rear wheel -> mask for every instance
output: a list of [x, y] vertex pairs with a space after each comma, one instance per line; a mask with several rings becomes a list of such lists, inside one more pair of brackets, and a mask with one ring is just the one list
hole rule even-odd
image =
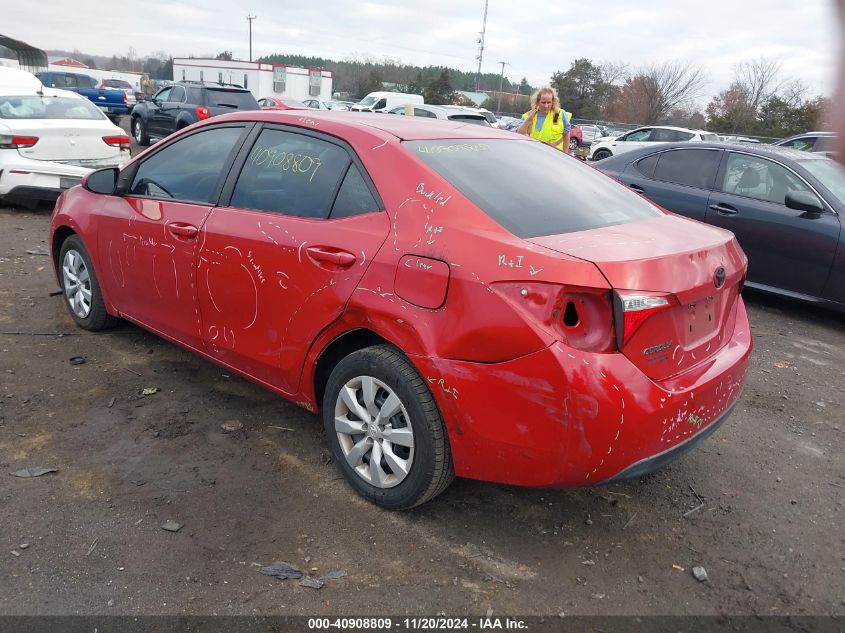
[[139, 116], [132, 118], [131, 128], [133, 136], [137, 144], [141, 146], [148, 146], [150, 143], [150, 139], [143, 119]]
[[424, 380], [404, 355], [392, 346], [382, 345], [367, 348], [354, 352], [340, 361], [330, 375], [325, 392], [323, 407], [324, 425], [333, 457], [349, 483], [358, 493], [380, 506], [390, 509], [407, 509], [430, 500], [448, 487], [454, 477], [449, 443], [438, 407]]
[[573, 137], [571, 137], [569, 143], [569, 149], [570, 151], [574, 151], [579, 147], [579, 143], [577, 139]]
[[612, 156], [612, 154], [609, 150], [605, 149], [600, 149], [595, 152], [593, 156], [593, 160], [596, 161], [602, 160], [608, 158]]
[[72, 235], [64, 241], [59, 255], [60, 271], [64, 302], [71, 316], [78, 326], [84, 329], [94, 331], [106, 329], [117, 324], [119, 320], [109, 314], [106, 310], [95, 272], [88, 253], [78, 236]]

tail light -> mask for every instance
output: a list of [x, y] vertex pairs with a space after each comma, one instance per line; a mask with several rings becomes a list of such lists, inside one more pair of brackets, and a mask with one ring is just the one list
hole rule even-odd
[[101, 138], [107, 145], [111, 146], [118, 147], [122, 150], [126, 150], [130, 149], [130, 138], [126, 135], [117, 135], [113, 136], [105, 136]]
[[498, 282], [492, 284], [493, 289], [498, 292], [513, 306], [530, 317], [533, 324], [538, 325], [572, 347], [585, 351], [600, 353], [613, 353], [617, 350], [610, 290], [605, 289], [541, 283]]
[[650, 293], [615, 291], [615, 305], [618, 346], [622, 348], [641, 325], [649, 318], [656, 313], [671, 307], [673, 299], [670, 295], [663, 293]]
[[195, 110], [197, 117], [200, 121], [210, 118], [210, 113], [207, 107], [201, 106], [196, 106]]
[[0, 135], [0, 149], [13, 149], [28, 148], [34, 146], [40, 138], [32, 136]]
[[127, 104], [127, 95], [124, 91], [123, 96], [123, 103], [126, 104]]

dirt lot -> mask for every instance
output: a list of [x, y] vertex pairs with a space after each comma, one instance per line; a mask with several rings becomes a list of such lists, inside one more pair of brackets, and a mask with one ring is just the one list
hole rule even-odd
[[[62, 305], [45, 251], [50, 212], [0, 208], [0, 511], [0, 614], [485, 614], [489, 609], [498, 614], [845, 614], [845, 458], [845, 317], [755, 295], [747, 295], [756, 348], [747, 386], [733, 417], [697, 450], [660, 473], [622, 485], [580, 490], [529, 490], [460, 480], [435, 501], [408, 513], [382, 512], [353, 494], [332, 463], [325, 464], [326, 444], [318, 418], [132, 325], [96, 335], [77, 330]], [[262, 575], [258, 567], [284, 561], [316, 577], [341, 569], [349, 574], [317, 590]], [[8, 474], [26, 467], [54, 468], [57, 472], [26, 480]], [[160, 529], [166, 519], [185, 524], [177, 533]], [[699, 583], [690, 571], [702, 564], [710, 579]], [[244, 427], [226, 434], [220, 425], [237, 419]], [[74, 356], [85, 356], [85, 364], [71, 365]]]

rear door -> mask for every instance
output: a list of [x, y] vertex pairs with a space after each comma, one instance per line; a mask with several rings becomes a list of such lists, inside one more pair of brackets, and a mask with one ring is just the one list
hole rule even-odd
[[317, 335], [340, 315], [344, 306], [389, 232], [389, 222], [373, 185], [351, 148], [335, 138], [282, 126], [267, 126], [244, 148], [226, 186], [220, 208], [214, 208], [205, 223], [198, 261], [197, 282], [204, 341], [212, 354], [220, 360], [290, 393], [296, 391], [305, 355]]
[[202, 348], [197, 300], [196, 255], [203, 222], [217, 200], [224, 179], [247, 130], [245, 124], [228, 124], [203, 128], [167, 144], [148, 156], [136, 167], [120, 176], [130, 178], [127, 195], [107, 198], [98, 228], [99, 252], [109, 259], [109, 265], [104, 267], [109, 297], [121, 313], [147, 327], [192, 347]]
[[632, 189], [644, 195], [667, 210], [701, 221], [705, 219], [710, 192], [714, 185], [723, 151], [719, 149], [676, 149], [653, 154], [637, 161], [628, 166], [620, 179]]
[[755, 283], [816, 297], [821, 295], [830, 272], [837, 246], [839, 231], [839, 220], [831, 210], [816, 216], [785, 207], [784, 200], [789, 191], [803, 191], [816, 195], [805, 181], [783, 164], [758, 156], [728, 151], [720, 169], [717, 185], [710, 197], [706, 217], [708, 223], [728, 229], [734, 233], [749, 259], [748, 280]]

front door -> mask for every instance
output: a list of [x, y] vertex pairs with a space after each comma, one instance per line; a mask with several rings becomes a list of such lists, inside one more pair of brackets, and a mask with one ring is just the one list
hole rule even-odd
[[234, 186], [229, 206], [216, 208], [207, 219], [199, 253], [197, 281], [204, 339], [210, 352], [220, 360], [285, 391], [296, 392], [305, 355], [317, 335], [340, 315], [345, 305], [389, 231], [389, 221], [366, 174], [349, 149], [329, 139], [274, 127], [264, 128], [246, 157]]
[[147, 327], [193, 347], [202, 348], [198, 308], [196, 300], [196, 253], [203, 223], [214, 204], [226, 171], [244, 133], [243, 124], [207, 128], [183, 137], [163, 147], [142, 161], [135, 172], [126, 196], [108, 198], [99, 233], [100, 252], [110, 260], [109, 298], [123, 315]]
[[715, 189], [710, 196], [706, 218], [707, 222], [732, 231], [748, 257], [748, 281], [814, 297], [821, 296], [830, 272], [837, 246], [839, 231], [838, 216], [828, 211], [817, 217], [785, 206], [784, 200], [788, 191], [812, 191], [806, 183], [793, 172], [782, 165], [764, 158], [736, 152], [727, 152]]

